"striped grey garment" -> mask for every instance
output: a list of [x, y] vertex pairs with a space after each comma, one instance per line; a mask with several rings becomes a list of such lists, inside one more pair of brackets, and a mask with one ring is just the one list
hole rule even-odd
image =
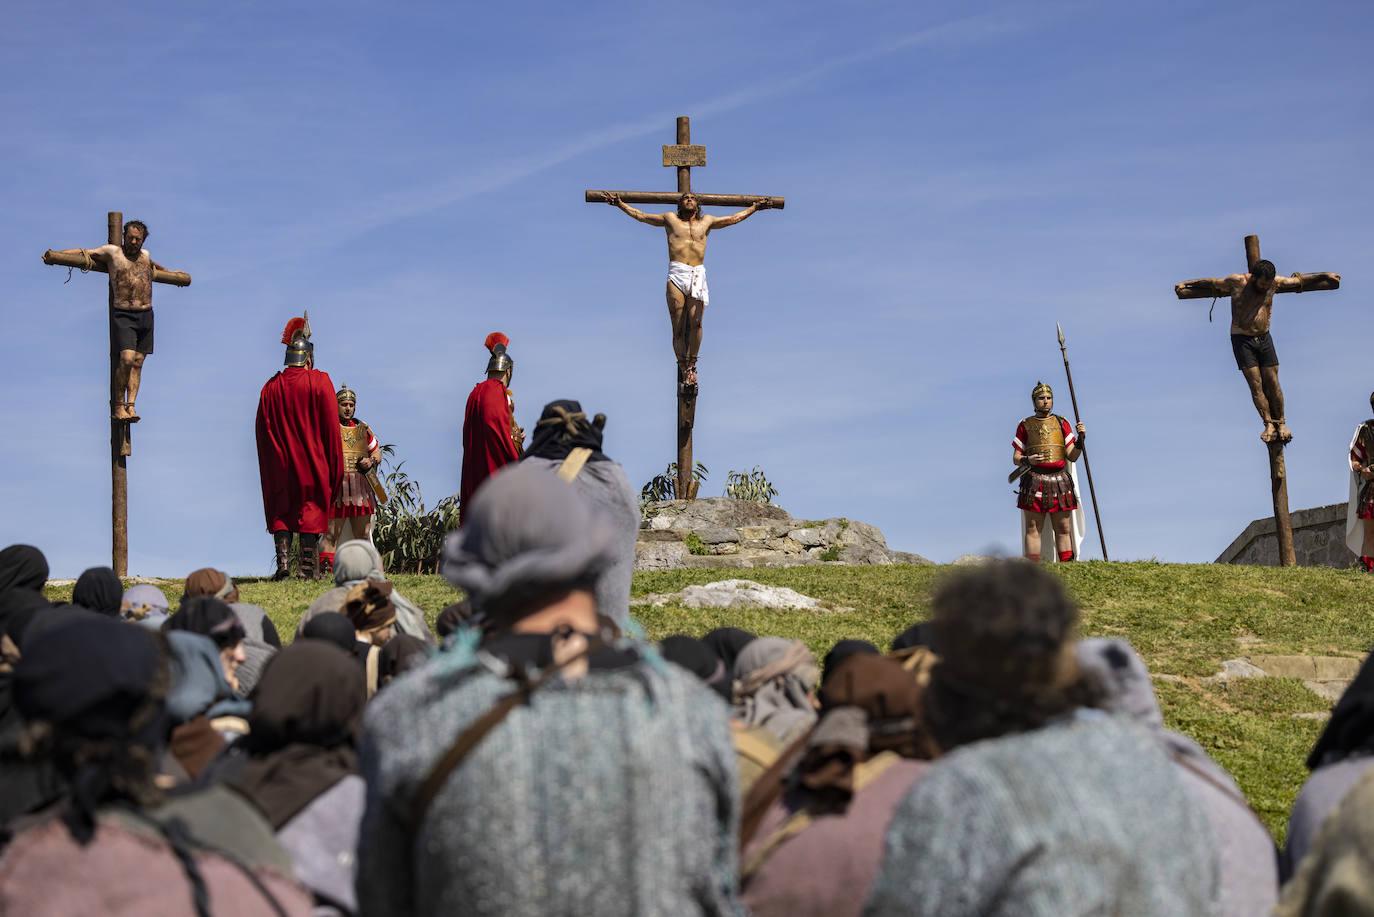
[[575, 681], [558, 676], [492, 730], [444, 784], [413, 840], [405, 827], [417, 786], [468, 725], [514, 688], [502, 664], [460, 642], [425, 666], [395, 681], [368, 706], [360, 760], [368, 793], [360, 835], [357, 891], [360, 915], [581, 915], [739, 915], [735, 845], [738, 823], [735, 756], [725, 706], [700, 680], [639, 648], [646, 657], [620, 669], [592, 669]]
[[1217, 914], [1220, 877], [1215, 842], [1204, 813], [1181, 784], [1175, 768], [1153, 735], [1121, 716], [1097, 715], [1062, 720], [1037, 730], [971, 743], [934, 762], [901, 802], [887, 832], [883, 864], [864, 910], [864, 915], [936, 915], [940, 917], [1022, 915], [1128, 914], [1143, 917]]

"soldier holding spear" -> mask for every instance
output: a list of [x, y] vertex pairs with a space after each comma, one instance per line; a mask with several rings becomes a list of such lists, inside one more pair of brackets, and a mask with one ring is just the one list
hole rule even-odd
[[[1066, 419], [1053, 413], [1053, 391], [1049, 385], [1039, 381], [1031, 393], [1035, 413], [1019, 422], [1013, 441], [1013, 461], [1017, 466], [1008, 481], [1021, 480], [1017, 503], [1022, 512], [1024, 537], [1024, 556], [1038, 563], [1042, 555], [1054, 551], [1060, 562], [1070, 561], [1078, 556], [1085, 525], [1074, 464], [1083, 453], [1086, 428], [1079, 418], [1062, 329], [1057, 328], [1077, 424], [1072, 427]], [[1104, 559], [1107, 555], [1096, 504], [1095, 491], [1089, 468], [1088, 474]], [[1047, 515], [1050, 522], [1050, 528], [1043, 526]]]

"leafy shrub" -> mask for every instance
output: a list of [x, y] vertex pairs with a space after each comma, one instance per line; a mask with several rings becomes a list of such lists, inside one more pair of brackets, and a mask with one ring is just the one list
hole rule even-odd
[[436, 573], [444, 539], [447, 534], [457, 528], [459, 501], [457, 493], [444, 498], [427, 510], [419, 483], [410, 478], [403, 470], [404, 461], [391, 465], [394, 448], [389, 444], [382, 447], [384, 461], [390, 469], [382, 481], [389, 496], [388, 502], [378, 507], [374, 521], [373, 540], [384, 561], [385, 568], [391, 572]]
[[728, 474], [724, 496], [731, 499], [744, 500], [769, 505], [778, 492], [756, 464], [753, 471], [748, 473], [731, 470]]
[[706, 555], [711, 553], [710, 549], [694, 531], [689, 531], [684, 539], [684, 542], [690, 554], [695, 555]]
[[[678, 467], [676, 462], [669, 462], [664, 472], [651, 478], [641, 489], [640, 498], [641, 506], [648, 503], [673, 499]], [[699, 485], [706, 480], [710, 472], [702, 462], [696, 462], [692, 474], [692, 480]]]

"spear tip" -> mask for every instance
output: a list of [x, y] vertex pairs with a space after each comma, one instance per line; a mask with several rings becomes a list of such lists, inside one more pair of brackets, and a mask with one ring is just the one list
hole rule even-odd
[[1065, 345], [1065, 338], [1063, 333], [1062, 328], [1058, 322], [1056, 322], [1056, 326], [1058, 338], [1058, 341], [1062, 349]]

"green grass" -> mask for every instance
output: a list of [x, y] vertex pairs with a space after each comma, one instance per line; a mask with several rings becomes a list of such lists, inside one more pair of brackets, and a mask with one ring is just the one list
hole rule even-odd
[[[1276, 838], [1282, 840], [1289, 808], [1306, 774], [1303, 762], [1323, 723], [1303, 715], [1329, 711], [1330, 705], [1293, 678], [1264, 678], [1219, 685], [1200, 681], [1218, 670], [1223, 660], [1253, 653], [1360, 656], [1374, 644], [1374, 581], [1359, 572], [1319, 568], [1274, 568], [1091, 562], [1050, 566], [1082, 608], [1082, 634], [1125, 637], [1138, 649], [1153, 673], [1177, 676], [1179, 681], [1155, 681], [1168, 726], [1195, 737], [1234, 776]], [[653, 640], [676, 632], [698, 635], [722, 625], [802, 639], [819, 655], [843, 637], [863, 638], [886, 649], [895, 633], [928, 616], [930, 595], [957, 568], [900, 566], [666, 571], [636, 573], [632, 596], [675, 592], [687, 585], [738, 577], [791, 588], [823, 600], [839, 610], [825, 612], [689, 609], [673, 603], [662, 607], [636, 606], [632, 612]], [[286, 637], [309, 602], [331, 584], [238, 579], [243, 600], [263, 606]], [[396, 586], [426, 611], [430, 621], [460, 594], [437, 576], [397, 575]], [[181, 594], [179, 581], [162, 585], [174, 605]], [[70, 587], [49, 589], [52, 598], [70, 598]]]

